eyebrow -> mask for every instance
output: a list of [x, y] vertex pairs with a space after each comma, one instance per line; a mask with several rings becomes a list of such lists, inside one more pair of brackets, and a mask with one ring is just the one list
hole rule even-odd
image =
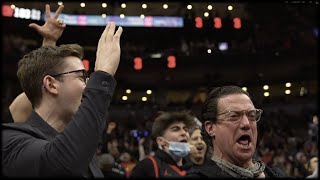
[[180, 127], [179, 125], [175, 125], [170, 128], [171, 129], [176, 128], [183, 129], [187, 128], [186, 125], [183, 125], [183, 127]]

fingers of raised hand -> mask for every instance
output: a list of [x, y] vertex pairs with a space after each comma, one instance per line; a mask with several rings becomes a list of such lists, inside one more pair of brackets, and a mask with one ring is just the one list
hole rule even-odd
[[108, 23], [110, 24], [110, 27], [108, 32], [107, 33], [106, 41], [109, 42], [111, 42], [113, 39], [114, 34], [115, 30], [115, 23], [113, 22]]
[[56, 10], [54, 18], [56, 18], [57, 19], [61, 13], [64, 7], [64, 5], [60, 5], [58, 9]]
[[110, 28], [110, 24], [111, 25], [109, 22], [102, 34], [99, 40], [99, 44], [106, 41], [106, 39], [108, 32]]
[[45, 6], [45, 15], [46, 19], [50, 18], [51, 17], [50, 10], [50, 6], [51, 5], [47, 4]]
[[58, 17], [57, 21], [59, 24], [63, 24], [64, 23], [63, 19], [59, 18]]
[[123, 31], [123, 28], [120, 26], [119, 26], [113, 38], [114, 43], [115, 42], [119, 42], [120, 40], [121, 35]]
[[99, 54], [101, 47], [102, 43], [106, 42], [105, 41], [105, 38], [108, 31], [110, 27], [110, 24], [108, 24], [104, 30], [99, 40], [97, 50], [97, 54]]

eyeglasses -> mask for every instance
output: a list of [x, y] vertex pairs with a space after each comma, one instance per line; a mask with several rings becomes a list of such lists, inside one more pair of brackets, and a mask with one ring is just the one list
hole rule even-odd
[[86, 85], [87, 83], [88, 78], [89, 80], [87, 72], [83, 69], [79, 70], [77, 70], [66, 72], [53, 75], [50, 76], [55, 77], [61, 76], [67, 74], [79, 72], [82, 72], [82, 75], [78, 76]]
[[250, 122], [258, 122], [260, 120], [263, 110], [259, 109], [254, 109], [256, 110], [245, 111], [247, 110], [241, 111], [231, 111], [229, 110], [225, 112], [218, 114], [217, 116], [225, 115], [225, 119], [221, 119], [224, 120], [229, 121], [234, 123], [238, 123], [242, 119], [244, 114], [246, 114], [247, 117]]

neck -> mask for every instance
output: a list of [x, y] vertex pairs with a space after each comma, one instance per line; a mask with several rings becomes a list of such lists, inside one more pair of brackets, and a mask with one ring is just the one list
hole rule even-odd
[[182, 162], [183, 158], [176, 159], [178, 158], [176, 157], [169, 152], [169, 150], [165, 149], [164, 151], [167, 153], [174, 159], [178, 166], [182, 166], [183, 165]]
[[252, 161], [252, 159], [251, 159], [248, 161], [243, 162], [243, 161], [235, 159], [236, 158], [230, 158], [224, 155], [222, 154], [224, 153], [218, 152], [214, 150], [213, 155], [212, 153], [211, 159], [213, 159], [222, 160], [235, 165], [240, 167], [245, 168], [253, 167], [254, 165]]
[[202, 165], [204, 162], [204, 157], [194, 157], [190, 156], [190, 160], [193, 161], [191, 162], [197, 165]]
[[[61, 107], [59, 108], [56, 107], [51, 105], [42, 105], [38, 108], [35, 108], [35, 110], [44, 121], [46, 122], [53, 128], [60, 133], [63, 132], [68, 122], [67, 119], [71, 120], [71, 117], [68, 117], [70, 118], [61, 115]], [[46, 108], [49, 107], [51, 108]]]

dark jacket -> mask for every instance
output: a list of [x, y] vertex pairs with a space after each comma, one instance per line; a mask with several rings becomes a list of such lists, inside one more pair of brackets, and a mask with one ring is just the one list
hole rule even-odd
[[[187, 176], [190, 177], [209, 178], [234, 178], [218, 166], [215, 162], [211, 160], [207, 160], [204, 165], [197, 166], [193, 166], [187, 173]], [[277, 168], [271, 168], [266, 166], [264, 172], [266, 176], [266, 178], [279, 178], [288, 177], [281, 169]]]
[[182, 166], [178, 166], [175, 160], [166, 152], [162, 150], [158, 149], [153, 157], [157, 163], [158, 169], [156, 170], [152, 160], [149, 158], [147, 158], [137, 163], [132, 172], [131, 177], [134, 178], [145, 177], [156, 178], [156, 171], [158, 171], [159, 177], [158, 175], [159, 178], [168, 177], [175, 177], [184, 176], [186, 175], [186, 171], [191, 168], [191, 163], [189, 162], [185, 159], [183, 159], [183, 164]]
[[106, 115], [116, 84], [116, 82], [112, 76], [104, 72], [93, 72], [84, 91], [81, 105], [71, 121], [65, 128], [63, 133], [59, 133], [48, 124], [34, 111], [25, 123], [8, 123], [2, 125], [2, 172], [4, 176], [17, 177], [69, 176], [88, 177], [104, 177], [97, 163], [95, 154], [100, 136], [105, 126]]

